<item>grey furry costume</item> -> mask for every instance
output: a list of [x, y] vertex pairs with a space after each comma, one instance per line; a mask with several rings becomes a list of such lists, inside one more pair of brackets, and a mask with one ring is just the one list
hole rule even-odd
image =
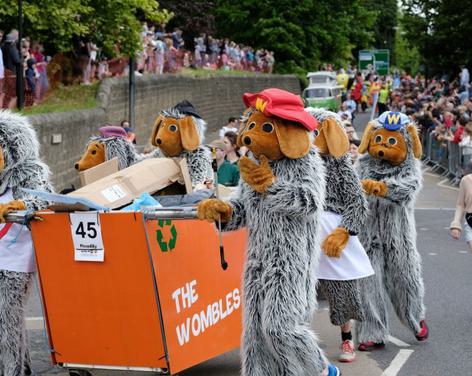
[[[210, 152], [207, 148], [200, 146], [195, 150], [191, 151], [184, 150], [177, 158], [186, 158], [192, 185], [195, 186], [213, 178], [213, 172], [211, 166], [211, 157]], [[207, 124], [204, 120], [195, 116], [191, 116], [199, 137], [200, 144], [204, 142], [206, 126]], [[162, 116], [178, 119], [183, 118], [190, 115], [181, 112], [174, 107], [167, 110], [160, 111]]]
[[[359, 178], [348, 153], [338, 158], [328, 155], [321, 155], [326, 168], [326, 199], [324, 209], [342, 216], [341, 225], [354, 236], [359, 233], [367, 218], [368, 207]], [[360, 300], [358, 280], [340, 281], [319, 279], [320, 289], [329, 302], [330, 312], [330, 318], [333, 325], [339, 326], [353, 319], [360, 321], [363, 319], [363, 312]], [[320, 124], [328, 118], [333, 118], [340, 123], [339, 117], [333, 112], [317, 108], [308, 108], [307, 111], [317, 119]]]
[[118, 158], [119, 170], [126, 168], [132, 165], [142, 159], [144, 158], [137, 154], [132, 143], [124, 138], [118, 137], [108, 137], [104, 138], [99, 136], [95, 136], [90, 138], [90, 142], [97, 141], [105, 145], [105, 156], [106, 160], [110, 160], [114, 158]]
[[361, 288], [365, 317], [364, 321], [356, 325], [357, 339], [361, 342], [386, 342], [389, 334], [386, 299], [390, 298], [398, 318], [416, 334], [420, 329], [420, 320], [424, 319], [425, 309], [423, 301], [424, 289], [422, 277], [421, 258], [416, 247], [416, 235], [414, 213], [414, 205], [416, 197], [422, 186], [422, 175], [419, 161], [413, 155], [411, 138], [404, 126], [400, 131], [406, 140], [408, 152], [406, 160], [398, 166], [394, 166], [384, 161], [374, 158], [367, 153], [359, 159], [358, 169], [361, 179], [371, 179], [386, 182], [388, 191], [385, 197], [369, 195], [368, 200], [370, 211], [366, 225], [362, 228], [359, 237], [366, 250], [376, 275], [361, 280]]
[[326, 366], [326, 360], [318, 345], [316, 336], [309, 327], [313, 312], [316, 307], [316, 298], [314, 269], [319, 253], [317, 230], [319, 213], [324, 204], [325, 188], [324, 165], [313, 147], [306, 156], [294, 160], [286, 158], [269, 162], [276, 179], [263, 195], [255, 191], [241, 179], [237, 196], [229, 201], [233, 209], [232, 219], [223, 227], [225, 231], [235, 230], [246, 226], [248, 231], [247, 259], [244, 274], [244, 297], [243, 312], [244, 330], [242, 342], [242, 375], [247, 376], [290, 376], [319, 375]]
[[[49, 181], [49, 168], [39, 159], [39, 145], [35, 132], [24, 117], [3, 110], [0, 114], [0, 144], [2, 148], [5, 162], [5, 168], [0, 174], [0, 195], [11, 189], [13, 198], [23, 200], [29, 210], [38, 210], [46, 207], [45, 203], [22, 192], [20, 188], [26, 188], [47, 191], [53, 191]], [[34, 273], [25, 273], [6, 270], [0, 264], [0, 373], [4, 376], [21, 376], [30, 365], [26, 342], [26, 332], [24, 318], [24, 311], [26, 304], [28, 287]]]

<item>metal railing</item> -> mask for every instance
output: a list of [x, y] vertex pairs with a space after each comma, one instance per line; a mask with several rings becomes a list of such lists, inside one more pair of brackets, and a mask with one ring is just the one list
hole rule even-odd
[[470, 160], [470, 156], [464, 153], [464, 148], [453, 142], [449, 141], [438, 141], [431, 132], [425, 131], [422, 136], [423, 152], [423, 157], [422, 159], [425, 164], [431, 167], [432, 171], [440, 174], [445, 178], [449, 179], [453, 185], [458, 185]]

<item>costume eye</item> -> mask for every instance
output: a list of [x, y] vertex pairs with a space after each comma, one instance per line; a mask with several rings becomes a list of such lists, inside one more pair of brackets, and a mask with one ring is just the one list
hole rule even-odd
[[93, 155], [95, 155], [97, 152], [97, 150], [92, 150], [91, 153]]
[[274, 128], [273, 124], [269, 123], [264, 123], [262, 126], [262, 130], [267, 133], [272, 133], [274, 129]]
[[251, 122], [248, 127], [248, 130], [253, 129], [255, 127], [256, 123], [255, 122]]
[[382, 140], [383, 139], [381, 135], [377, 135], [374, 140], [376, 143], [380, 143]]
[[319, 134], [319, 130], [317, 129], [316, 128], [313, 132], [313, 133], [316, 138]]
[[176, 132], [178, 128], [177, 125], [172, 124], [170, 125], [169, 125], [168, 129], [172, 132]]
[[393, 137], [389, 137], [391, 138], [388, 138], [388, 143], [393, 146], [393, 145], [397, 144], [397, 139]]

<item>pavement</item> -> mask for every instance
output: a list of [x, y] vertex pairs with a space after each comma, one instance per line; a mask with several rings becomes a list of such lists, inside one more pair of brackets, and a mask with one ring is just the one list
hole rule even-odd
[[[434, 376], [455, 374], [460, 375], [472, 375], [472, 327], [470, 323], [472, 312], [471, 288], [472, 284], [472, 257], [464, 240], [453, 241], [448, 234], [448, 226], [452, 218], [458, 189], [450, 186], [438, 176], [432, 173], [424, 167], [424, 187], [418, 198], [415, 213], [418, 238], [417, 245], [423, 260], [423, 272], [426, 291], [425, 303], [427, 308], [427, 318], [430, 329], [430, 339], [425, 343], [419, 344], [414, 337], [397, 319], [391, 309], [391, 341], [384, 350], [370, 353], [357, 353], [356, 362], [349, 364], [341, 364], [335, 361], [339, 352], [340, 338], [339, 329], [332, 326], [329, 321], [326, 302], [321, 301], [319, 309], [313, 319], [312, 327], [320, 338], [321, 345], [330, 359], [341, 368], [344, 376]], [[43, 331], [42, 314], [36, 288], [29, 302], [27, 313], [31, 353], [34, 370], [40, 375], [69, 375], [62, 368], [50, 366], [47, 342]], [[239, 351], [235, 350], [180, 373], [183, 376], [240, 376], [240, 364]], [[134, 376], [143, 373], [135, 372], [101, 371], [93, 371], [93, 376], [116, 375]], [[357, 129], [361, 131], [368, 115], [361, 114], [357, 120]]]

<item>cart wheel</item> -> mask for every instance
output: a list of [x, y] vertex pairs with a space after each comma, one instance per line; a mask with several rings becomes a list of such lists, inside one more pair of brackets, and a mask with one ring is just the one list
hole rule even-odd
[[92, 376], [92, 375], [89, 371], [82, 369], [69, 369], [69, 376]]

